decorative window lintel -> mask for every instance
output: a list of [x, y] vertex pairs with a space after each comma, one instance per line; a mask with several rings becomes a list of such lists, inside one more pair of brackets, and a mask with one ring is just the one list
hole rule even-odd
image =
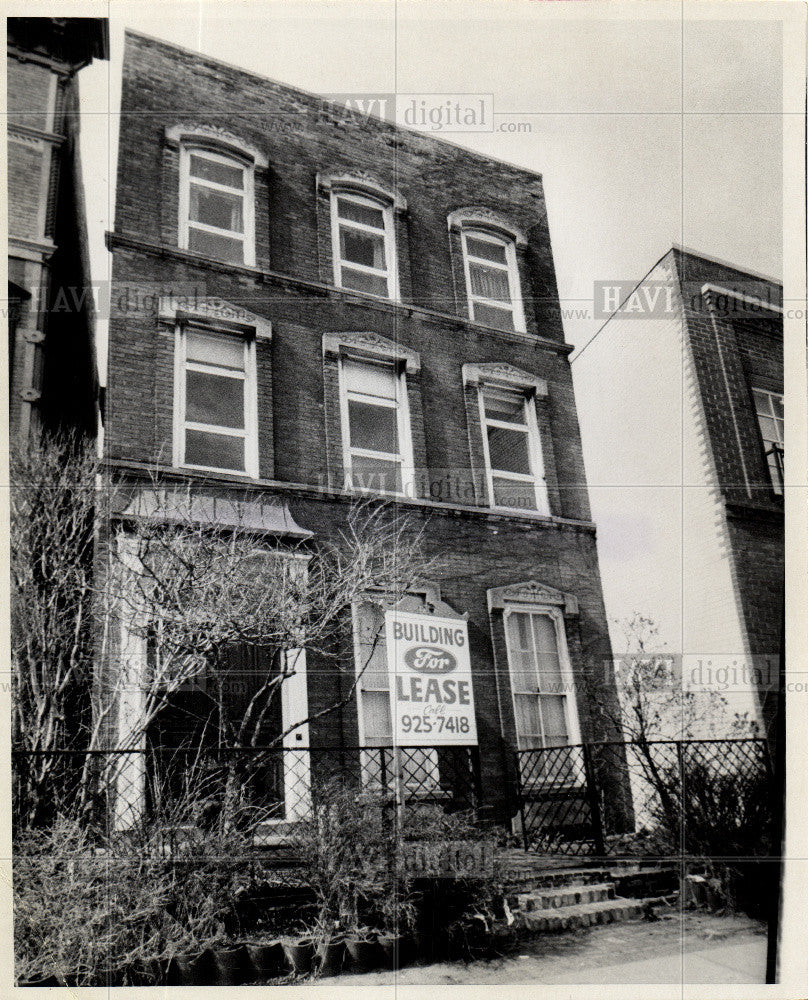
[[527, 245], [527, 239], [523, 232], [507, 219], [490, 209], [482, 206], [476, 206], [458, 209], [450, 213], [447, 220], [449, 230], [460, 230], [466, 228], [487, 230], [499, 236], [512, 240], [517, 247], [523, 247]]
[[579, 614], [578, 601], [574, 594], [565, 593], [534, 580], [512, 584], [502, 587], [492, 588], [487, 591], [489, 611], [506, 607], [531, 606], [555, 606], [562, 610], [565, 616], [575, 616]]
[[548, 388], [546, 380], [505, 363], [494, 363], [472, 364], [464, 364], [462, 369], [464, 385], [487, 385], [494, 386], [499, 385], [513, 390], [534, 391], [537, 397], [546, 397], [548, 393]]
[[195, 324], [208, 326], [223, 331], [230, 330], [235, 332], [254, 336], [258, 340], [270, 341], [272, 336], [272, 325], [270, 321], [247, 310], [217, 297], [178, 296], [160, 296], [158, 307], [158, 318], [161, 323], [174, 325], [191, 322]]
[[397, 191], [384, 185], [372, 175], [360, 171], [344, 174], [336, 174], [318, 173], [316, 177], [317, 191], [328, 197], [333, 192], [346, 192], [374, 196], [380, 200], [389, 203], [396, 212], [406, 212], [407, 206], [405, 198]]
[[323, 335], [323, 355], [344, 356], [360, 359], [383, 359], [399, 363], [404, 366], [409, 375], [420, 370], [420, 357], [419, 353], [400, 344], [372, 332], [352, 332], [350, 333], [332, 333]]
[[259, 149], [225, 129], [216, 126], [201, 124], [178, 124], [165, 128], [165, 138], [168, 143], [181, 145], [185, 144], [202, 146], [241, 157], [251, 162], [258, 168], [268, 169], [268, 159]]

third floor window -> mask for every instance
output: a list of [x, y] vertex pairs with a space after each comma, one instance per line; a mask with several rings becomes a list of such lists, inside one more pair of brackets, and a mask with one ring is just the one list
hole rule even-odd
[[782, 394], [759, 389], [753, 389], [756, 412], [773, 489], [778, 495], [782, 495], [784, 478], [783, 471], [784, 449], [784, 411]]
[[235, 158], [193, 147], [183, 147], [181, 152], [180, 197], [179, 216], [181, 248], [232, 263], [253, 265], [255, 261], [254, 244], [254, 204], [252, 167]]
[[525, 323], [520, 290], [515, 246], [512, 240], [477, 230], [464, 229], [462, 233], [463, 257], [470, 316], [474, 322], [504, 330], [525, 331]]
[[331, 199], [331, 218], [334, 274], [334, 281], [337, 286], [390, 299], [398, 299], [393, 212], [392, 206], [359, 194], [334, 192]]

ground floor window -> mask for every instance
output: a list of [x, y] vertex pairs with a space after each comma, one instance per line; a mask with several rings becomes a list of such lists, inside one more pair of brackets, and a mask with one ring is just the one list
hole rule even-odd
[[[365, 601], [356, 605], [354, 611], [354, 630], [355, 662], [358, 679], [357, 686], [357, 703], [360, 746], [370, 748], [393, 748], [393, 730], [390, 702], [390, 678], [387, 661], [383, 604]], [[437, 751], [430, 748], [409, 748], [402, 751], [401, 765], [405, 786], [414, 795], [420, 790], [433, 790], [440, 786]], [[394, 766], [393, 753], [362, 751], [362, 772], [365, 785], [382, 785]], [[401, 610], [423, 610], [424, 602], [415, 596], [398, 605]]]
[[577, 721], [571, 673], [566, 655], [566, 645], [563, 639], [563, 619], [556, 611], [549, 610], [506, 610], [505, 617], [508, 655], [515, 720], [517, 745], [520, 750], [564, 746], [577, 741]]

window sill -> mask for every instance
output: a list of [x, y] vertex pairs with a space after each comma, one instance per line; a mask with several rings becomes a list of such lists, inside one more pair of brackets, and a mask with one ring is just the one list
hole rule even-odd
[[324, 297], [334, 297], [381, 311], [406, 314], [433, 320], [456, 329], [467, 329], [521, 343], [528, 343], [568, 357], [575, 349], [574, 345], [535, 334], [505, 331], [474, 322], [468, 316], [434, 310], [414, 303], [385, 299], [365, 293], [344, 289], [335, 285], [301, 278], [256, 266], [230, 264], [193, 252], [182, 250], [175, 246], [155, 243], [138, 237], [107, 231], [104, 238], [108, 250], [129, 249], [164, 258], [172, 258], [192, 265], [214, 269], [227, 274], [237, 273], [254, 280], [257, 284], [274, 282], [300, 290], [309, 295], [314, 294]]

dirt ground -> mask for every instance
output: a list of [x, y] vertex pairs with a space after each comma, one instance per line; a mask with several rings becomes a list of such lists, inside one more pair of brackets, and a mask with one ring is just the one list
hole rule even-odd
[[408, 967], [400, 971], [342, 975], [338, 979], [320, 980], [323, 987], [330, 983], [340, 987], [382, 985], [477, 985], [574, 982], [621, 983], [765, 983], [766, 931], [761, 924], [743, 917], [672, 911], [655, 921], [626, 922], [533, 938], [504, 957], [496, 960]]

